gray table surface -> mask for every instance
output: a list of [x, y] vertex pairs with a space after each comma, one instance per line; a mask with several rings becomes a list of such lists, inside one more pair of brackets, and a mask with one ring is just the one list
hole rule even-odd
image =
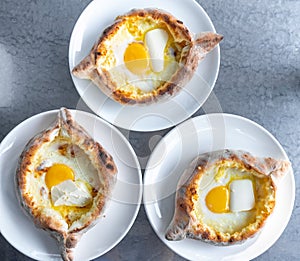
[[[300, 0], [267, 0], [251, 1], [241, 0], [223, 1], [219, 0], [209, 1], [200, 0], [199, 2], [211, 18], [217, 31], [226, 37], [221, 45], [221, 58], [220, 73], [213, 92], [219, 101], [223, 112], [237, 114], [255, 121], [271, 132], [284, 147], [293, 165], [297, 190], [295, 205], [289, 224], [277, 242], [268, 250], [254, 260], [299, 260], [300, 232], [299, 220], [300, 216], [299, 186], [300, 158], [300, 12]], [[69, 73], [68, 62], [68, 44], [73, 27], [78, 17], [90, 1], [86, 0], [52, 0], [48, 1], [28, 0], [24, 1], [10, 0], [1, 0], [0, 7], [0, 141], [4, 138], [9, 131], [25, 119], [35, 114], [64, 106], [75, 109], [80, 98], [75, 89]], [[137, 218], [128, 234], [115, 248], [95, 260], [184, 260], [164, 245], [153, 232], [142, 205]], [[149, 140], [155, 135], [164, 136], [170, 129], [148, 133], [131, 132], [129, 139], [137, 155], [145, 157], [149, 154]], [[0, 240], [0, 260], [32, 260], [12, 247], [1, 235]], [[192, 116], [204, 114], [201, 109]], [[81, 103], [80, 108], [84, 110], [90, 110]], [[213, 112], [207, 101], [207, 111]]]

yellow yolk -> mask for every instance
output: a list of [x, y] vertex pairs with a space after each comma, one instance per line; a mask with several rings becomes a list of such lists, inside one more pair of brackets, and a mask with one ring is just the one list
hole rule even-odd
[[45, 182], [48, 188], [50, 189], [54, 186], [55, 186], [64, 181], [70, 179], [70, 180], [74, 180], [74, 175], [73, 170], [69, 167], [63, 164], [53, 164], [48, 170], [45, 177]]
[[148, 68], [149, 64], [149, 60], [147, 51], [143, 44], [134, 42], [134, 43], [129, 44], [124, 54], [124, 61], [126, 66], [132, 73], [137, 74], [141, 74], [145, 72]]
[[229, 192], [226, 186], [218, 186], [209, 191], [205, 199], [208, 209], [215, 213], [224, 213], [228, 211], [229, 201]]

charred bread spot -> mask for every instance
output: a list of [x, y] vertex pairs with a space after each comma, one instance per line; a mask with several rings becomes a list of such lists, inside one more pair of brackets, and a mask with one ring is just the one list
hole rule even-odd
[[235, 242], [235, 239], [231, 237], [230, 236], [229, 243], [231, 243]]
[[140, 12], [139, 15], [141, 17], [145, 17], [146, 14], [144, 12]]
[[201, 236], [203, 240], [205, 240], [209, 239], [209, 233], [205, 231], [205, 232], [202, 233]]
[[106, 168], [110, 170], [114, 170], [114, 165], [110, 164], [112, 163], [107, 163], [106, 166]]

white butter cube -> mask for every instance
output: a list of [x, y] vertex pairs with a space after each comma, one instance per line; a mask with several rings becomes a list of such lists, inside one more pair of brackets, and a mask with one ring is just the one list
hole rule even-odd
[[92, 198], [87, 189], [83, 183], [79, 182], [76, 183], [71, 180], [66, 180], [51, 188], [51, 198], [54, 206], [77, 206], [81, 207], [85, 206], [91, 202]]
[[147, 48], [148, 48], [151, 60], [151, 66], [153, 71], [155, 72], [159, 72], [163, 70], [164, 66], [164, 50], [166, 46], [168, 39], [168, 34], [165, 30], [161, 29], [154, 29], [149, 31], [148, 31], [145, 36], [145, 40]]
[[251, 210], [255, 205], [255, 198], [253, 190], [253, 185], [251, 180], [247, 179], [242, 179], [244, 180], [235, 180], [230, 183], [230, 211], [235, 212]]

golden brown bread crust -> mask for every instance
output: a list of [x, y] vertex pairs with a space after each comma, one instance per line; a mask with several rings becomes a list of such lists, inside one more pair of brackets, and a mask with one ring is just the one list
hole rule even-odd
[[[198, 65], [199, 61], [203, 59], [207, 53], [211, 51], [223, 38], [223, 36], [210, 32], [200, 34], [194, 38], [184, 23], [165, 11], [158, 9], [147, 8], [145, 9], [134, 9], [124, 15], [118, 16], [112, 25], [105, 29], [98, 41], [94, 45], [88, 56], [87, 56], [77, 65], [72, 70], [73, 75], [79, 78], [92, 80], [107, 96], [122, 104], [147, 104], [173, 96], [179, 92], [187, 83], [193, 75]], [[163, 23], [176, 41], [185, 47], [178, 62], [179, 68], [171, 78], [164, 82], [157, 88], [150, 92], [137, 96], [133, 96], [132, 93], [120, 89], [112, 79], [108, 71], [103, 68], [99, 69], [101, 65], [98, 58], [107, 55], [107, 50], [103, 43], [110, 40], [115, 34], [122, 24], [126, 23], [131, 17], [137, 17], [140, 19], [150, 17]]]
[[[93, 140], [90, 136], [81, 126], [76, 123], [68, 109], [62, 108], [59, 112], [57, 119], [54, 124], [47, 129], [38, 134], [29, 141], [23, 151], [19, 159], [16, 174], [16, 189], [18, 198], [21, 205], [25, 211], [33, 220], [36, 226], [49, 232], [53, 237], [57, 239], [64, 260], [73, 260], [73, 251], [82, 234], [90, 228], [96, 223], [98, 216], [102, 213], [111, 193], [113, 187], [116, 180], [117, 168], [111, 155], [97, 142]], [[89, 216], [82, 225], [73, 229], [64, 227], [61, 221], [50, 215], [44, 215], [43, 208], [30, 192], [30, 188], [28, 188], [28, 178], [31, 177], [35, 167], [33, 161], [34, 156], [43, 144], [51, 142], [56, 135], [63, 135], [71, 138], [73, 143], [77, 145], [88, 154], [89, 157], [93, 162], [94, 167], [98, 170], [98, 175], [101, 175], [102, 184], [101, 185], [101, 192], [95, 197], [94, 202], [93, 209]], [[41, 188], [40, 195], [45, 194], [45, 188]]]
[[[166, 232], [166, 239], [171, 240], [181, 240], [185, 238], [191, 238], [201, 240], [216, 245], [228, 245], [236, 243], [241, 243], [253, 236], [262, 228], [266, 220], [273, 210], [275, 205], [275, 198], [276, 186], [274, 179], [279, 178], [286, 174], [290, 167], [290, 162], [283, 160], [276, 160], [272, 158], [261, 158], [255, 157], [249, 153], [244, 151], [225, 150], [223, 151], [217, 151], [210, 153], [206, 153], [199, 156], [192, 161], [181, 177], [177, 188], [176, 195], [175, 212], [172, 220]], [[206, 225], [198, 222], [194, 212], [195, 208], [195, 203], [198, 198], [198, 185], [201, 178], [209, 168], [221, 162], [234, 162], [241, 167], [259, 177], [270, 177], [270, 191], [272, 196], [268, 202], [268, 207], [260, 213], [261, 217], [247, 229], [243, 229], [232, 234], [227, 233], [217, 233]]]

